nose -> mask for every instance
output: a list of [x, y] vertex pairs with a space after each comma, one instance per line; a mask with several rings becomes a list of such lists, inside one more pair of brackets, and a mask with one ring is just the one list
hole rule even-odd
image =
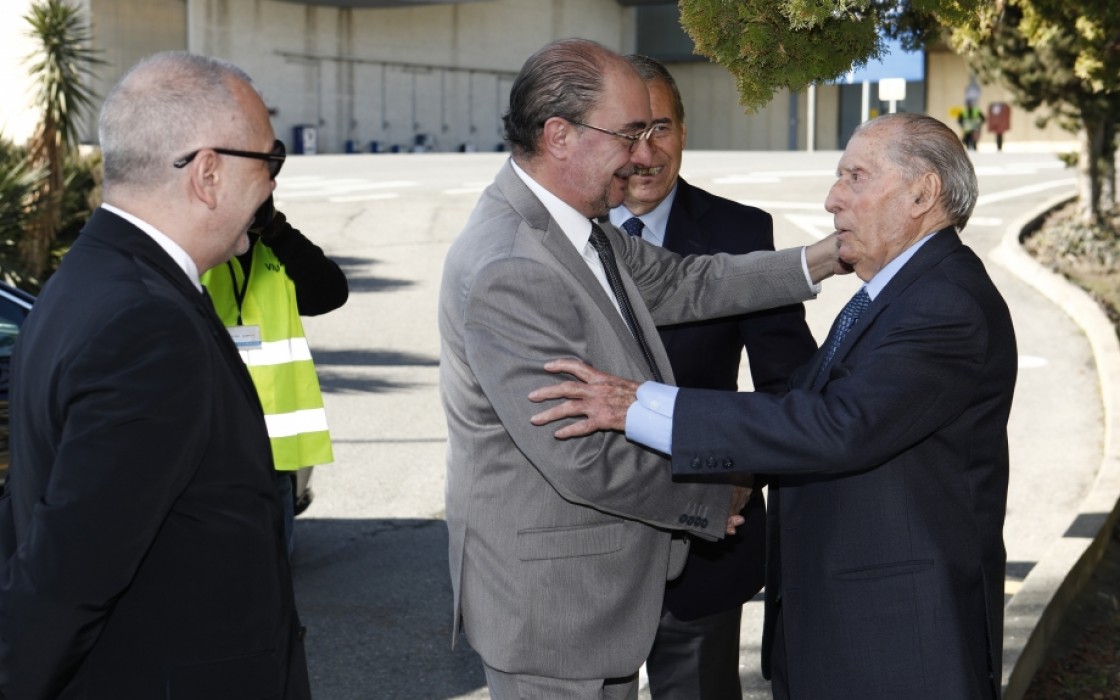
[[633, 145], [630, 155], [630, 159], [631, 163], [638, 167], [650, 167], [652, 164], [652, 146], [648, 138], [642, 138]]
[[829, 213], [836, 214], [841, 208], [840, 196], [838, 193], [838, 187], [839, 183], [837, 181], [830, 189], [824, 203], [824, 207]]

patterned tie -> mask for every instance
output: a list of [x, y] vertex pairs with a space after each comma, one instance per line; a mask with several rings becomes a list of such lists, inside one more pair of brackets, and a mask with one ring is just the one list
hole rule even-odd
[[662, 376], [654, 360], [651, 350], [637, 321], [624, 287], [613, 251], [606, 235], [600, 227], [593, 222], [590, 242], [598, 254], [610, 286], [615, 296], [624, 320], [637, 342], [650, 368], [654, 381], [662, 382]]
[[865, 287], [862, 287], [857, 294], [852, 297], [842, 310], [834, 323], [826, 344], [825, 357], [814, 383], [819, 384], [826, 373], [843, 339], [869, 305], [871, 301]]
[[641, 238], [643, 227], [643, 222], [637, 217], [632, 217], [623, 222], [622, 227], [630, 236]]

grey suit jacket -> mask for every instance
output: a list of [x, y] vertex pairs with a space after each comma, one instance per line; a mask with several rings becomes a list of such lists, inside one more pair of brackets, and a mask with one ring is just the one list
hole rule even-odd
[[[641, 380], [650, 374], [637, 344], [600, 284], [544, 207], [506, 163], [447, 255], [440, 298], [441, 392], [449, 427], [447, 513], [456, 634], [462, 624], [486, 664], [507, 672], [566, 678], [614, 678], [635, 672], [648, 653], [659, 618], [666, 578], [684, 563], [684, 546], [671, 557], [670, 530], [683, 529], [709, 539], [721, 537], [730, 505], [730, 486], [671, 482], [668, 458], [630, 443], [619, 433], [599, 433], [584, 439], [558, 441], [552, 436], [558, 425], [534, 427], [528, 417], [544, 408], [527, 400], [528, 392], [557, 380], [542, 369], [547, 360], [566, 356], [579, 357], [608, 372]], [[801, 270], [799, 251], [686, 258], [627, 237], [607, 225], [628, 292], [662, 375], [671, 379], [670, 365], [657, 336], [656, 324], [741, 312], [804, 300], [813, 296]]]

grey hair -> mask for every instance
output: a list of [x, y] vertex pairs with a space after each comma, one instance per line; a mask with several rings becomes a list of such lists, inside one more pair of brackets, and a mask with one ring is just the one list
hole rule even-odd
[[539, 50], [526, 61], [511, 87], [509, 109], [503, 117], [506, 138], [515, 154], [531, 157], [536, 153], [545, 122], [554, 116], [575, 122], [583, 121], [586, 114], [596, 106], [603, 95], [605, 70], [611, 59], [622, 60], [599, 43], [583, 39], [563, 39], [551, 43]]
[[163, 52], [145, 59], [129, 70], [110, 92], [103, 105], [99, 121], [99, 137], [103, 155], [105, 187], [125, 186], [147, 190], [158, 188], [174, 176], [173, 162], [195, 147], [224, 145], [202, 143], [204, 137], [220, 138], [228, 131], [231, 114], [240, 115], [243, 110], [232, 89], [235, 81], [252, 82], [246, 73], [228, 62], [187, 52]]
[[894, 113], [880, 116], [861, 125], [853, 132], [853, 137], [869, 129], [893, 129], [895, 137], [891, 139], [887, 152], [888, 157], [902, 169], [910, 181], [914, 182], [923, 174], [931, 171], [938, 175], [942, 184], [941, 199], [942, 207], [958, 231], [965, 227], [975, 206], [978, 196], [978, 183], [973, 165], [956, 133], [936, 118], [914, 113]]
[[624, 57], [636, 70], [647, 84], [656, 81], [661, 81], [670, 89], [673, 100], [674, 117], [678, 123], [683, 123], [685, 119], [685, 108], [676, 81], [666, 67], [660, 62], [650, 57], [639, 54], [631, 54]]

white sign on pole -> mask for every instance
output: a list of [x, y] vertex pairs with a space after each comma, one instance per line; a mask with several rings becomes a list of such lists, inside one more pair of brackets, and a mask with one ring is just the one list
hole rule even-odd
[[881, 79], [878, 84], [878, 96], [881, 101], [889, 101], [890, 105], [890, 113], [896, 112], [896, 102], [905, 99], [906, 87], [906, 80], [903, 78], [891, 78], [887, 79]]
[[881, 79], [878, 84], [878, 95], [880, 100], [886, 101], [895, 100], [900, 101], [905, 99], [906, 89], [906, 81], [902, 78]]

